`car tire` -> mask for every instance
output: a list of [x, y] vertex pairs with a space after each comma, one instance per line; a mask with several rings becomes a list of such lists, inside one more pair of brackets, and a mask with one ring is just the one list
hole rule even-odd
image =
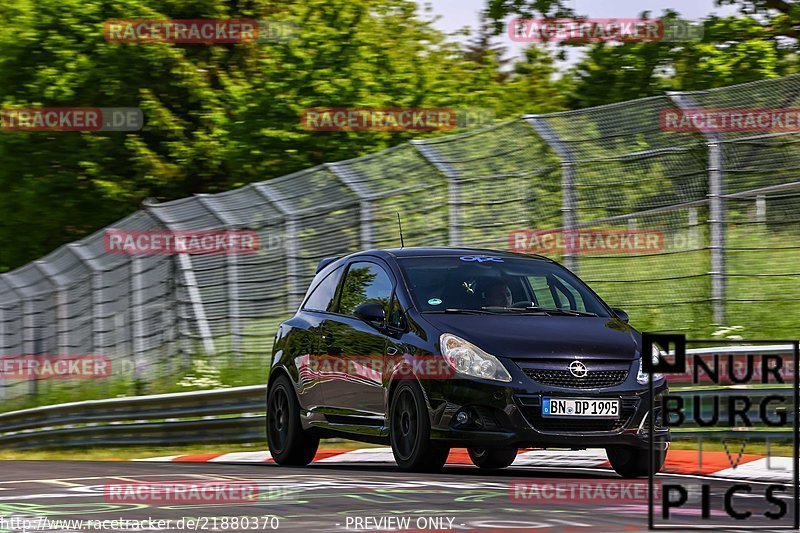
[[510, 466], [516, 458], [518, 452], [518, 448], [502, 448], [496, 449], [474, 448], [469, 448], [468, 453], [474, 465], [482, 469], [498, 469]]
[[298, 466], [304, 466], [310, 463], [316, 454], [319, 444], [319, 438], [313, 437], [303, 430], [300, 418], [300, 406], [295, 394], [294, 388], [287, 376], [281, 375], [269, 386], [267, 409], [267, 436], [270, 453], [275, 462], [281, 465]]
[[396, 462], [401, 470], [416, 472], [436, 472], [441, 470], [445, 463], [449, 454], [449, 448], [432, 442], [430, 438], [430, 422], [424, 396], [420, 387], [415, 381], [406, 380], [399, 384], [392, 394], [389, 412], [389, 429], [391, 446]]
[[648, 476], [650, 468], [650, 459], [651, 455], [655, 455], [655, 473], [659, 472], [663, 466], [665, 460], [666, 450], [658, 450], [652, 453], [649, 449], [627, 446], [611, 446], [605, 449], [610, 463], [615, 472], [622, 477], [628, 479]]

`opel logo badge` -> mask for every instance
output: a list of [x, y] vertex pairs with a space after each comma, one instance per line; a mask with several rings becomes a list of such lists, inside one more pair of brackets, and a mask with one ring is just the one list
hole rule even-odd
[[569, 370], [572, 375], [578, 378], [585, 378], [588, 372], [586, 365], [580, 361], [576, 360], [569, 364]]

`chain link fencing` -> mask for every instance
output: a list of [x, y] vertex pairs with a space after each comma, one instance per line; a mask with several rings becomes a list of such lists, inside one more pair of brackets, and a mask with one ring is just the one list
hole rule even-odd
[[[296, 311], [320, 259], [370, 248], [399, 246], [396, 213], [401, 213], [407, 246], [465, 246], [520, 250], [515, 231], [654, 231], [661, 236], [659, 249], [640, 253], [599, 253], [571, 247], [553, 249], [549, 255], [575, 271], [612, 305], [628, 310], [633, 325], [642, 330], [680, 332], [704, 338], [720, 329], [734, 327], [743, 338], [794, 338], [800, 302], [800, 135], [793, 133], [681, 133], [665, 131], [660, 122], [664, 111], [699, 108], [793, 108], [800, 97], [799, 75], [702, 92], [672, 94], [582, 110], [528, 116], [481, 130], [408, 143], [373, 155], [325, 165], [219, 194], [203, 194], [169, 202], [145, 201], [142, 210], [80, 241], [59, 248], [41, 259], [0, 276], [0, 353], [3, 357], [100, 355], [111, 359], [112, 379], [94, 380], [0, 379], [0, 397], [8, 407], [55, 401], [264, 383], [276, 325]], [[129, 231], [254, 230], [261, 244], [256, 254], [169, 254], [135, 255], [107, 253], [103, 238], [108, 229]]]

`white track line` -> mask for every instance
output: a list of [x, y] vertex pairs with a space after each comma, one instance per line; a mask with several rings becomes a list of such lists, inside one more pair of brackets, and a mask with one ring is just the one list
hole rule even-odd
[[316, 461], [314, 463], [351, 463], [355, 462], [370, 463], [395, 463], [395, 461], [391, 448], [365, 448], [345, 452], [341, 454]]
[[260, 451], [258, 452], [239, 452], [227, 453], [209, 460], [208, 462], [264, 462], [272, 458], [269, 451]]
[[563, 467], [569, 467], [573, 468], [584, 467], [596, 467], [608, 461], [604, 450], [593, 450], [573, 451], [559, 451], [537, 450], [522, 453], [518, 455], [513, 464], [515, 466]]
[[789, 457], [773, 457], [769, 458], [763, 458], [740, 465], [735, 468], [728, 468], [708, 475], [717, 478], [724, 478], [740, 480], [776, 481], [790, 483], [793, 478], [793, 459]]

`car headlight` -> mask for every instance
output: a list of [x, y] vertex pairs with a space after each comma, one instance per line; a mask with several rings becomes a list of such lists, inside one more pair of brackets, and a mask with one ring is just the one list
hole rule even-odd
[[[637, 382], [643, 385], [648, 384], [648, 374], [644, 372], [643, 365], [644, 357], [641, 357], [639, 369], [637, 377]], [[667, 354], [662, 351], [654, 344], [652, 346], [652, 352], [651, 356], [653, 365], [657, 365], [661, 357], [665, 357]], [[653, 380], [656, 381], [663, 379], [663, 375], [659, 373], [653, 373]]]
[[451, 334], [445, 333], [440, 336], [440, 348], [445, 361], [457, 372], [469, 376], [505, 382], [511, 382], [512, 378], [507, 370], [497, 358], [465, 340]]

